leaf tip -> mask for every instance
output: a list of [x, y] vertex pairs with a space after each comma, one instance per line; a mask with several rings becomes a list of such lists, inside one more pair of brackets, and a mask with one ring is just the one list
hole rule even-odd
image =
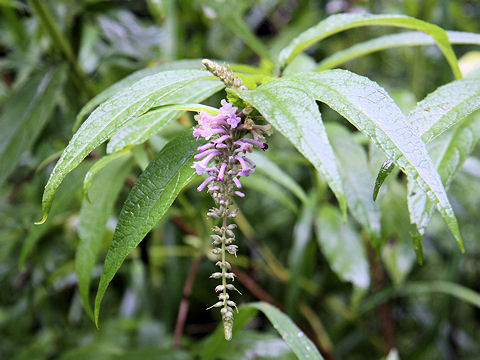
[[463, 241], [460, 235], [459, 235], [455, 237], [458, 245], [460, 249], [461, 252], [464, 253], [465, 253], [465, 249]]
[[34, 225], [42, 225], [47, 220], [48, 216], [48, 214], [44, 213], [41, 219], [42, 220], [40, 220], [36, 222], [34, 222]]

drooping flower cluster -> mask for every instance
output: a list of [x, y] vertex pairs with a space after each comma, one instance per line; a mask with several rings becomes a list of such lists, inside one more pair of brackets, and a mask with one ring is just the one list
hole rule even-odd
[[233, 308], [237, 306], [230, 298], [228, 290], [237, 290], [228, 280], [234, 281], [235, 274], [231, 272], [231, 265], [226, 260], [226, 253], [236, 255], [238, 247], [233, 244], [235, 237], [233, 230], [236, 226], [227, 221], [237, 215], [238, 209], [233, 208], [233, 196], [245, 197], [245, 193], [241, 192], [242, 185], [240, 180], [242, 176], [248, 176], [255, 171], [255, 163], [247, 158], [246, 154], [252, 152], [254, 146], [264, 150], [268, 148], [264, 135], [270, 135], [270, 127], [266, 125], [257, 125], [248, 117], [249, 109], [239, 110], [226, 100], [222, 100], [218, 115], [212, 115], [203, 111], [195, 117], [199, 126], [195, 128], [193, 133], [197, 138], [202, 137], [209, 141], [197, 149], [199, 153], [194, 157], [195, 161], [193, 166], [199, 174], [207, 174], [208, 176], [196, 190], [201, 191], [207, 188], [216, 203], [216, 207], [210, 209], [207, 215], [222, 221], [222, 225], [213, 227], [215, 234], [211, 235], [215, 248], [211, 251], [220, 257], [216, 264], [220, 270], [212, 274], [210, 278], [219, 279], [223, 282], [214, 289], [219, 293], [217, 302], [209, 308], [220, 307], [224, 325], [225, 337], [229, 341], [232, 335], [233, 317]]

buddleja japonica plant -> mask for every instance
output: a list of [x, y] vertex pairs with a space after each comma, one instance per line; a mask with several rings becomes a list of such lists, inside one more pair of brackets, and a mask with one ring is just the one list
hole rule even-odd
[[[437, 26], [406, 16], [394, 15], [341, 14], [332, 16], [300, 34], [275, 57], [262, 48], [258, 51], [263, 59], [261, 67], [233, 66], [227, 69], [217, 62], [203, 61], [208, 70], [203, 70], [200, 61], [181, 61], [136, 72], [98, 95], [85, 105], [77, 119], [78, 128], [55, 166], [44, 191], [42, 224], [50, 211], [55, 193], [67, 174], [77, 167], [91, 151], [107, 141], [107, 155], [93, 165], [85, 177], [85, 194], [97, 172], [107, 166], [112, 167], [114, 179], [125, 179], [133, 149], [164, 129], [185, 111], [196, 112], [194, 128], [185, 130], [163, 147], [140, 175], [123, 205], [106, 258], [92, 311], [88, 297], [92, 269], [100, 250], [100, 245], [81, 242], [77, 250], [76, 269], [83, 306], [97, 324], [102, 300], [110, 282], [126, 257], [165, 214], [181, 190], [199, 175], [203, 176], [197, 190], [207, 189], [216, 204], [207, 214], [218, 221], [211, 233], [219, 271], [211, 275], [221, 283], [215, 288], [219, 300], [212, 306], [220, 309], [224, 324], [224, 338], [231, 339], [235, 303], [230, 297], [234, 276], [226, 255], [236, 255], [234, 197], [244, 197], [241, 179], [254, 173], [256, 159], [266, 162], [254, 149], [267, 150], [265, 136], [270, 134], [270, 126], [289, 141], [313, 166], [337, 199], [340, 212], [330, 206], [322, 206], [318, 218], [318, 236], [324, 253], [339, 277], [363, 289], [369, 286], [368, 264], [363, 260], [336, 264], [333, 259], [339, 250], [357, 258], [365, 253], [350, 230], [344, 227], [347, 213], [353, 217], [376, 249], [380, 250], [384, 242], [378, 205], [372, 199], [374, 180], [365, 175], [366, 163], [364, 149], [356, 144], [340, 125], [324, 125], [317, 102], [326, 104], [362, 132], [387, 160], [379, 172], [374, 191], [375, 198], [382, 184], [396, 165], [408, 178], [408, 205], [411, 223], [415, 226], [411, 236], [418, 259], [422, 259], [422, 238], [433, 212], [436, 208], [462, 251], [464, 247], [456, 217], [446, 193], [446, 189], [476, 144], [480, 133], [479, 117], [467, 117], [480, 107], [480, 80], [475, 78], [463, 79], [452, 44], [480, 44], [480, 35], [445, 31]], [[381, 49], [403, 46], [437, 44], [450, 67], [455, 80], [435, 90], [405, 115], [384, 88], [366, 77], [341, 69], [329, 70], [348, 60]], [[377, 38], [332, 55], [317, 64], [301, 54], [309, 47], [332, 35], [348, 29], [374, 25], [406, 28], [414, 31]], [[299, 358], [321, 358], [314, 346], [285, 315], [267, 304], [259, 303], [241, 306], [263, 311]], [[454, 135], [441, 139], [444, 151], [430, 155], [427, 145], [449, 129]], [[227, 95], [219, 109], [201, 104], [204, 100], [225, 89]], [[310, 202], [302, 190], [292, 186], [306, 206]], [[346, 243], [349, 249], [338, 249]], [[252, 48], [260, 49], [255, 41]]]

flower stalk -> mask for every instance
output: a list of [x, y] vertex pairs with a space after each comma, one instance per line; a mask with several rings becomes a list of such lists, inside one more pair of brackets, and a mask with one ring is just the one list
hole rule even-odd
[[[218, 301], [209, 308], [220, 308], [224, 327], [224, 333], [227, 340], [232, 339], [233, 317], [233, 308], [237, 307], [235, 302], [230, 298], [229, 291], [235, 290], [240, 293], [232, 283], [236, 275], [231, 271], [231, 266], [227, 259], [227, 253], [236, 256], [239, 247], [235, 243], [235, 235], [233, 231], [237, 226], [231, 222], [236, 216], [239, 210], [234, 207], [233, 200], [235, 196], [244, 197], [240, 180], [242, 176], [248, 176], [255, 171], [255, 163], [247, 158], [246, 154], [252, 152], [255, 146], [265, 151], [268, 147], [265, 141], [265, 135], [270, 135], [270, 127], [266, 125], [256, 125], [248, 115], [252, 109], [239, 110], [226, 100], [222, 100], [218, 115], [212, 115], [202, 111], [195, 118], [199, 126], [194, 129], [193, 133], [197, 138], [202, 137], [210, 142], [197, 148], [198, 152], [194, 157], [195, 161], [193, 167], [199, 175], [206, 173], [207, 177], [196, 190], [202, 191], [206, 188], [213, 198], [216, 205], [207, 212], [207, 216], [221, 221], [221, 226], [214, 226], [212, 235], [213, 245], [212, 254], [219, 256], [216, 265], [220, 270], [214, 273], [209, 277], [221, 280], [221, 284], [216, 286], [215, 291], [218, 295]], [[227, 69], [217, 64], [207, 69], [215, 68], [215, 76], [221, 76], [233, 85], [243, 86], [232, 74], [226, 74]]]

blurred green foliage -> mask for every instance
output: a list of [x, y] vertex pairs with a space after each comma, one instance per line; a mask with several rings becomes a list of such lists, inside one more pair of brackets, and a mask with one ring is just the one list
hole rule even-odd
[[[75, 253], [81, 237], [88, 231], [80, 218], [88, 203], [82, 192], [82, 180], [91, 165], [106, 152], [105, 145], [97, 149], [61, 185], [47, 222], [40, 227], [32, 224], [41, 217], [41, 193], [56, 160], [69, 141], [77, 112], [96, 94], [135, 71], [181, 59], [211, 58], [233, 64], [246, 64], [272, 70], [268, 54], [277, 54], [299, 33], [335, 12], [362, 12], [410, 15], [448, 29], [480, 33], [480, 4], [465, 0], [392, 1], [296, 0], [222, 1], [218, 0], [80, 1], [0, 0], [0, 182], [0, 359], [192, 359], [196, 357], [247, 359], [295, 359], [293, 353], [262, 315], [244, 329], [236, 331], [232, 342], [216, 349], [213, 332], [220, 317], [204, 309], [212, 302], [213, 284], [208, 278], [214, 266], [208, 259], [208, 222], [203, 215], [212, 203], [191, 187], [182, 192], [168, 213], [127, 259], [112, 282], [103, 303], [102, 320], [98, 331], [83, 309], [75, 275]], [[326, 359], [383, 359], [395, 347], [403, 359], [476, 359], [480, 351], [479, 270], [480, 164], [478, 148], [471, 154], [450, 187], [449, 195], [458, 217], [467, 252], [461, 255], [439, 216], [435, 214], [424, 238], [424, 265], [415, 261], [408, 213], [406, 179], [396, 171], [389, 177], [377, 200], [381, 209], [381, 247], [372, 248], [367, 231], [351, 218], [343, 225], [334, 197], [326, 183], [286, 139], [276, 132], [270, 139], [265, 166], [273, 166], [246, 185], [247, 198], [240, 200], [240, 254], [233, 264], [241, 271], [242, 302], [270, 301], [281, 307], [316, 344]], [[370, 78], [386, 88], [405, 113], [434, 89], [454, 79], [438, 48], [430, 46], [386, 50], [352, 60], [340, 66]], [[99, 233], [101, 258], [110, 244], [121, 207], [133, 183], [181, 124], [193, 125], [191, 115], [182, 115], [177, 123], [132, 149], [132, 166], [114, 204], [104, 229]], [[335, 134], [334, 149], [349, 151], [352, 157], [362, 151], [363, 169], [373, 180], [385, 157], [338, 115], [319, 104], [330, 134]], [[311, 69], [323, 58], [360, 42], [392, 32], [391, 28], [357, 28], [331, 37], [298, 58], [298, 69]], [[188, 298], [189, 308], [179, 348], [171, 348], [180, 302]], [[358, 254], [369, 284], [354, 282], [359, 273], [341, 273], [340, 264], [354, 262]], [[183, 294], [185, 281], [194, 263], [199, 262], [191, 294]], [[329, 233], [333, 225], [341, 227], [343, 249], [334, 248], [337, 242]], [[478, 48], [460, 44], [454, 48], [458, 57]], [[93, 283], [97, 283], [102, 268], [100, 259], [93, 269]], [[287, 181], [272, 181], [271, 172], [282, 171]], [[205, 103], [218, 107], [219, 93]], [[93, 183], [90, 195], [102, 196]], [[11, 143], [5, 141], [13, 130], [17, 135]], [[341, 130], [334, 123], [345, 125]]]

